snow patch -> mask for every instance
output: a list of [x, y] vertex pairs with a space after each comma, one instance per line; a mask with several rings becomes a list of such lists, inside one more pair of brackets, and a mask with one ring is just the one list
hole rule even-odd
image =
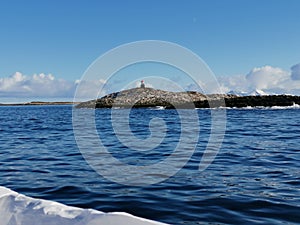
[[240, 92], [232, 90], [226, 93], [229, 94], [240, 96], [259, 96], [270, 95], [274, 95], [274, 93], [268, 93], [262, 90], [256, 89], [254, 90], [252, 90], [248, 92]]

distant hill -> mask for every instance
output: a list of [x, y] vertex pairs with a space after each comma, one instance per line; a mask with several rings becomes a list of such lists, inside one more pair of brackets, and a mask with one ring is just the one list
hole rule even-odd
[[80, 104], [77, 102], [78, 103], [70, 102], [50, 102], [36, 101], [32, 101], [34, 102], [20, 103], [0, 103], [0, 106], [23, 106], [44, 105], [67, 105]]

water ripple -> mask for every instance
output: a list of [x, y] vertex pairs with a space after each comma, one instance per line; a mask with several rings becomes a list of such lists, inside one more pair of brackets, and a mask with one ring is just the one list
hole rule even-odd
[[[70, 106], [25, 106], [23, 107], [0, 107], [0, 118], [1, 122], [0, 133], [0, 184], [27, 195], [48, 199], [80, 207], [97, 209], [103, 211], [123, 211], [147, 218], [174, 224], [293, 224], [300, 223], [300, 174], [299, 133], [300, 129], [299, 109], [274, 110], [270, 109], [232, 109], [227, 111], [227, 128], [225, 138], [221, 149], [214, 162], [203, 172], [198, 172], [198, 166], [210, 133], [210, 110], [198, 110], [200, 121], [200, 136], [196, 151], [185, 167], [174, 176], [161, 183], [146, 187], [130, 187], [110, 182], [99, 175], [85, 162], [76, 145], [72, 129], [72, 110]], [[180, 130], [177, 114], [174, 110], [132, 110], [131, 115], [131, 128], [138, 138], [146, 138], [150, 131], [142, 128], [141, 123], [136, 125], [141, 118], [145, 118], [142, 123], [148, 124], [150, 119], [157, 116], [167, 120], [168, 132], [161, 146], [147, 153], [138, 153], [127, 148], [117, 141], [110, 123], [109, 110], [96, 110], [96, 120], [98, 131], [106, 137], [104, 143], [114, 156], [127, 163], [142, 165], [158, 162], [169, 155], [177, 144]], [[193, 124], [190, 120], [190, 132], [193, 133]]]

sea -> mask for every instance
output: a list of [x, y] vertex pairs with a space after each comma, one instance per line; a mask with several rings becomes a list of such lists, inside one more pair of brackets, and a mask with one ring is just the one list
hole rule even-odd
[[[172, 174], [166, 175], [163, 167], [153, 179], [145, 176], [136, 176], [141, 182], [136, 185], [131, 182], [119, 182], [104, 175], [100, 167], [95, 169], [87, 159], [78, 145], [78, 141], [73, 128], [73, 120], [74, 110], [89, 114], [93, 112], [96, 130], [99, 138], [112, 157], [136, 168], [160, 163], [173, 154], [181, 139], [181, 117], [178, 110], [164, 110], [163, 108], [131, 109], [128, 115], [129, 132], [141, 143], [151, 135], [152, 118], [158, 118], [160, 122], [165, 121], [164, 134], [161, 144], [152, 149], [146, 147], [147, 151], [133, 150], [122, 144], [122, 140], [117, 137], [112, 122], [112, 109], [73, 109], [69, 104], [61, 106], [0, 106], [0, 185], [31, 197], [47, 199], [82, 208], [90, 208], [106, 212], [125, 212], [141, 217], [171, 224], [191, 225], [202, 224], [300, 224], [300, 106], [287, 107], [257, 108], [190, 109], [185, 111], [184, 115], [194, 114], [198, 118], [184, 120], [192, 135], [197, 137], [193, 150], [188, 159]], [[214, 110], [222, 110], [226, 123], [223, 137], [215, 141], [221, 143], [216, 153], [205, 169], [199, 170], [199, 165], [210, 142], [214, 141], [209, 139], [212, 133], [212, 121]], [[124, 178], [133, 176], [125, 170], [111, 166], [111, 174]], [[86, 129], [85, 141], [94, 141]], [[125, 109], [117, 109], [116, 117]], [[185, 151], [190, 151], [188, 143]], [[137, 168], [136, 175], [141, 172]]]

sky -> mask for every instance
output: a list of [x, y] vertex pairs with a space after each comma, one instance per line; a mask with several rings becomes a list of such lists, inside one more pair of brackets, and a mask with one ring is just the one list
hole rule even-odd
[[[175, 43], [189, 49], [200, 57], [206, 63], [216, 76], [223, 91], [247, 92], [258, 89], [271, 93], [281, 93], [300, 94], [300, 16], [299, 12], [300, 0], [180, 0], [147, 0], [107, 1], [91, 0], [87, 1], [79, 0], [44, 1], [36, 0], [5, 0], [0, 2], [0, 102], [11, 101], [20, 101], [24, 99], [59, 98], [72, 99], [75, 89], [87, 68], [100, 56], [117, 46], [132, 42], [144, 40], [161, 40]], [[97, 89], [104, 83], [100, 79], [90, 83], [94, 86], [88, 89]], [[194, 85], [185, 83], [188, 88]], [[209, 88], [211, 84], [203, 84]], [[211, 87], [212, 92], [217, 89]]]

